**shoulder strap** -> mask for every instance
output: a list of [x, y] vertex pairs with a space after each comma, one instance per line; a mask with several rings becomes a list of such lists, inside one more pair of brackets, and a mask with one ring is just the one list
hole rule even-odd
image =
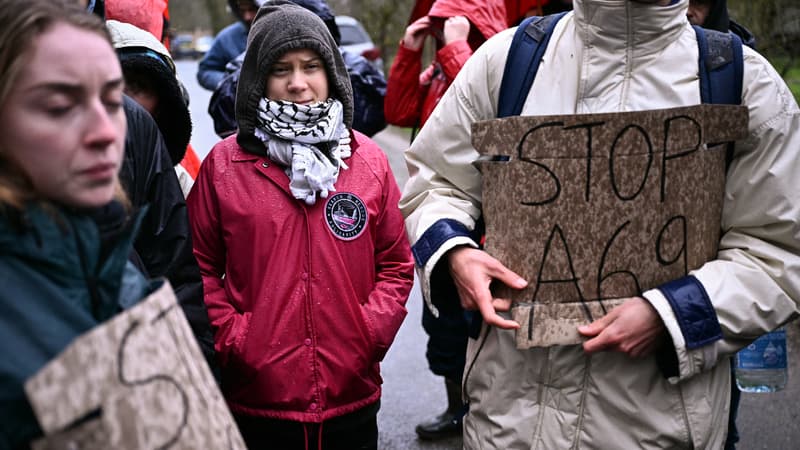
[[518, 27], [512, 40], [500, 87], [497, 118], [501, 118], [520, 114], [544, 53], [556, 24], [567, 12], [544, 16], [535, 16], [525, 19]]
[[[740, 105], [742, 97], [743, 69], [743, 58], [742, 41], [736, 34], [704, 29], [695, 25], [693, 27], [697, 36], [699, 52], [699, 70], [701, 101], [705, 104], [719, 104]], [[727, 146], [726, 155], [726, 166], [730, 164], [733, 158], [734, 145], [732, 143]]]
[[741, 104], [743, 69], [743, 52], [741, 39], [733, 33], [724, 33], [713, 30], [704, 29], [698, 26], [694, 26], [699, 48], [699, 68], [701, 99], [704, 104], [726, 104], [737, 105]]

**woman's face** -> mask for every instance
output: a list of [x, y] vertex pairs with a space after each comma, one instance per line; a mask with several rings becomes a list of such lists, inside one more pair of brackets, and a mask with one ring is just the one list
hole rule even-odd
[[271, 100], [282, 100], [300, 104], [308, 104], [327, 101], [329, 94], [327, 75], [323, 61], [316, 52], [308, 49], [300, 49], [287, 52], [273, 64], [267, 77], [267, 88], [266, 97]]
[[55, 23], [50, 29], [34, 39], [26, 53], [26, 60], [5, 103], [0, 106], [0, 154], [13, 162], [27, 174], [38, 194], [54, 202], [80, 208], [98, 207], [108, 203], [113, 197], [123, 154], [126, 121], [122, 105], [123, 79], [118, 59], [111, 45], [99, 34], [62, 23]]

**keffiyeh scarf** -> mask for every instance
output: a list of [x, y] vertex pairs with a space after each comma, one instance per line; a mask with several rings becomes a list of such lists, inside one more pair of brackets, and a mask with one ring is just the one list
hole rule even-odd
[[[256, 128], [254, 134], [266, 145], [268, 158], [287, 167], [286, 172], [290, 180], [290, 189], [295, 198], [300, 199], [311, 205], [315, 203], [317, 194], [322, 198], [326, 198], [329, 192], [334, 191], [340, 168], [347, 169], [348, 167], [343, 160], [351, 155], [349, 133], [343, 122], [343, 105], [337, 100], [333, 99], [309, 105], [303, 105], [285, 101], [276, 101], [262, 98], [258, 105]], [[329, 154], [324, 153], [316, 144], [322, 144], [322, 148], [330, 147]]]

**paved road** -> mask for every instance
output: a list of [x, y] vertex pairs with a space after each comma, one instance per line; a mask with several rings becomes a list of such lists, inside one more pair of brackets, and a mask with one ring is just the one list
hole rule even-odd
[[[462, 448], [460, 437], [434, 443], [419, 441], [413, 430], [416, 424], [443, 411], [446, 405], [443, 380], [429, 373], [424, 356], [426, 337], [421, 327], [422, 300], [416, 285], [407, 305], [409, 313], [382, 365], [384, 388], [381, 410], [379, 414], [380, 446], [381, 450], [450, 450]], [[788, 326], [789, 342], [789, 383], [785, 390], [772, 394], [745, 394], [741, 405], [739, 425], [742, 439], [738, 448], [742, 450], [788, 450], [800, 448], [800, 325], [796, 322]], [[178, 71], [191, 96], [190, 104], [194, 126], [192, 145], [202, 158], [218, 140], [206, 110], [211, 94], [198, 86], [195, 79], [196, 62], [180, 60], [177, 64]], [[408, 133], [393, 127], [389, 127], [374, 138], [386, 152], [398, 182], [402, 187], [408, 176], [402, 154], [408, 143]]]

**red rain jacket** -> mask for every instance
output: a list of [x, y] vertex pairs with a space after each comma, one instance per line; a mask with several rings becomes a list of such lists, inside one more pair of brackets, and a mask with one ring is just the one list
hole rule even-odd
[[122, 22], [129, 23], [149, 32], [159, 40], [163, 42], [165, 38], [164, 33], [164, 29], [165, 19], [168, 19], [168, 0], [106, 0], [105, 5], [105, 11], [106, 19], [113, 19]]
[[398, 207], [400, 193], [383, 151], [366, 136], [353, 131], [352, 156], [345, 161], [349, 168], [340, 172], [335, 190], [326, 199], [318, 198], [313, 206], [292, 197], [285, 169], [264, 156], [247, 153], [237, 143], [235, 134], [217, 144], [206, 158], [187, 201], [192, 229], [195, 255], [201, 271], [208, 314], [215, 332], [215, 347], [222, 370], [223, 392], [232, 411], [243, 414], [306, 422], [319, 422], [355, 411], [377, 401], [381, 396], [379, 365], [407, 313], [404, 306], [413, 283], [413, 263], [402, 216]]
[[[414, 51], [402, 46], [402, 39], [389, 74], [384, 105], [384, 112], [387, 123], [403, 127], [417, 126], [422, 127], [443, 94], [474, 50], [466, 40], [453, 42], [438, 49], [431, 65], [422, 71], [422, 49]], [[432, 17], [445, 18], [460, 15], [464, 16], [478, 29], [485, 40], [507, 27], [505, 3], [501, 0], [484, 1], [478, 0], [437, 0], [427, 14]]]

